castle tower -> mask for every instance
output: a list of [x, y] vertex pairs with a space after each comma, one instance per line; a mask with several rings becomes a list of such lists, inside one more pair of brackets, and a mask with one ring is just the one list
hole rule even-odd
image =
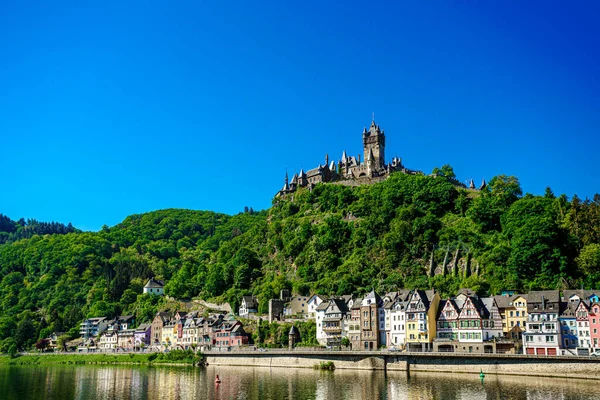
[[374, 169], [383, 169], [385, 162], [385, 137], [384, 133], [377, 124], [373, 120], [369, 130], [365, 128], [363, 132], [363, 148], [364, 160], [367, 161], [370, 153], [372, 152], [373, 156], [372, 164]]

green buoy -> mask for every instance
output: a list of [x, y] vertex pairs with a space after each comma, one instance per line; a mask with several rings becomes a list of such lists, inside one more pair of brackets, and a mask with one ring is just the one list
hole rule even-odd
[[480, 374], [479, 374], [482, 385], [484, 383], [485, 375], [481, 369], [480, 371]]

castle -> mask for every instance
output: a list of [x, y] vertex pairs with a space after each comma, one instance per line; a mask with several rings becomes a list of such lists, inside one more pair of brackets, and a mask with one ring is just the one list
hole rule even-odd
[[363, 142], [363, 159], [361, 163], [361, 155], [353, 156], [347, 156], [346, 151], [343, 151], [341, 159], [337, 161], [329, 161], [328, 155], [325, 156], [325, 164], [307, 171], [302, 170], [289, 181], [287, 171], [283, 188], [278, 192], [278, 196], [295, 192], [300, 187], [307, 187], [311, 188], [318, 183], [342, 180], [370, 180], [374, 178], [385, 177], [396, 170], [411, 174], [417, 174], [422, 172], [405, 169], [402, 164], [402, 160], [395, 156], [390, 164], [385, 162], [385, 132], [372, 120], [369, 130], [365, 127], [362, 134]]
[[[286, 170], [285, 182], [283, 187], [276, 195], [281, 196], [295, 192], [299, 187], [306, 187], [310, 189], [319, 183], [338, 181], [358, 181], [368, 183], [383, 180], [393, 172], [398, 171], [408, 174], [422, 174], [424, 172], [408, 169], [403, 166], [401, 158], [393, 157], [391, 163], [385, 163], [385, 133], [372, 119], [369, 130], [365, 127], [362, 134], [363, 142], [363, 159], [361, 163], [361, 155], [353, 156], [347, 156], [346, 151], [343, 151], [341, 159], [336, 162], [330, 159], [326, 153], [325, 158], [325, 164], [304, 172], [303, 168], [289, 180]], [[468, 185], [470, 190], [480, 190], [486, 187], [485, 178], [477, 189], [472, 178]], [[466, 188], [466, 185], [453, 178], [449, 178], [454, 185]]]

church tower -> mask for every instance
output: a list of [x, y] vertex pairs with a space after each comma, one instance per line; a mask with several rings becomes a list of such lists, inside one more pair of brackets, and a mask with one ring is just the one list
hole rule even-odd
[[366, 126], [363, 132], [363, 150], [365, 163], [369, 158], [371, 153], [373, 158], [371, 161], [372, 165], [375, 169], [383, 169], [385, 162], [385, 137], [384, 132], [373, 120], [369, 129], [367, 132]]

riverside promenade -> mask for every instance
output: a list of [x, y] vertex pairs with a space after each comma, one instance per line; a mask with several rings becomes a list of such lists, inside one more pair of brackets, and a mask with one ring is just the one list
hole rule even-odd
[[558, 377], [565, 378], [600, 379], [600, 359], [594, 357], [517, 355], [507, 354], [477, 354], [422, 352], [354, 351], [304, 351], [297, 348], [292, 351], [280, 349], [269, 349], [265, 351], [252, 350], [246, 351], [211, 351], [203, 353], [209, 365], [224, 366], [245, 366], [279, 368], [316, 368], [322, 363], [333, 363], [336, 369], [374, 370], [391, 371], [405, 371], [408, 375], [420, 372], [459, 373], [478, 373], [482, 371], [487, 374]]

